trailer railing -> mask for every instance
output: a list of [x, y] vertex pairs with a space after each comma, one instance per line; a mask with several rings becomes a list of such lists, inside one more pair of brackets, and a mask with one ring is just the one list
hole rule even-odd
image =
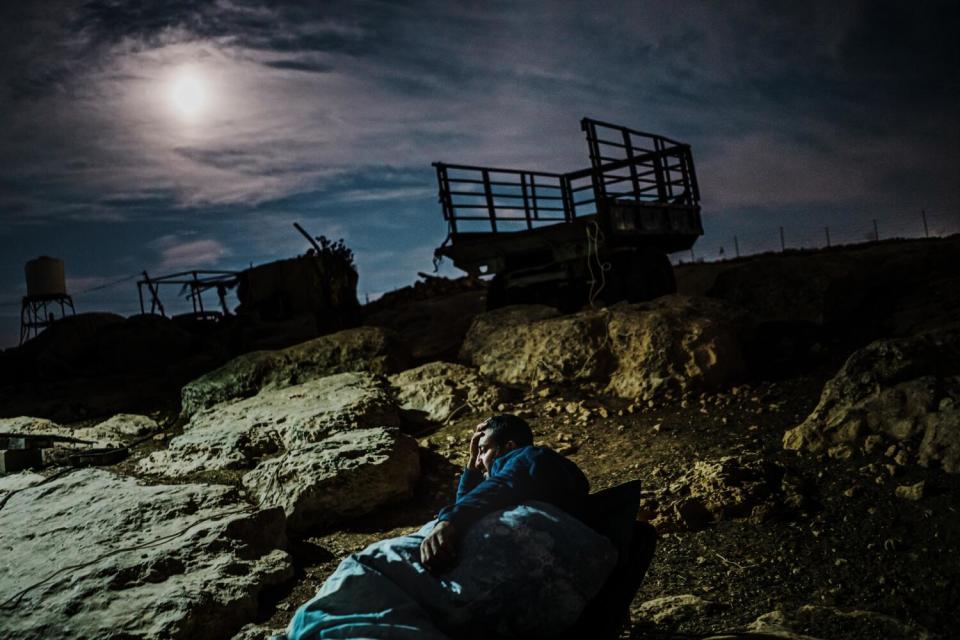
[[459, 223], [463, 222], [495, 232], [506, 230], [531, 229], [547, 224], [570, 222], [579, 217], [596, 213], [610, 201], [667, 204], [696, 206], [699, 195], [689, 146], [665, 138], [585, 118], [580, 124], [587, 136], [591, 167], [564, 174], [514, 169], [435, 163], [440, 203], [451, 234], [461, 231]]

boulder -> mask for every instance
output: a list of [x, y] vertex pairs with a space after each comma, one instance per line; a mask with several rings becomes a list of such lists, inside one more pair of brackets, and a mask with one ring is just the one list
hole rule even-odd
[[775, 611], [763, 615], [747, 626], [746, 631], [751, 633], [766, 634], [788, 640], [823, 640], [837, 638], [882, 638], [886, 640], [931, 640], [933, 636], [925, 629], [917, 625], [905, 623], [892, 617], [870, 611], [856, 610], [842, 610], [834, 607], [805, 605], [793, 612]]
[[478, 368], [480, 374], [504, 384], [526, 384], [582, 382], [604, 378], [609, 364], [608, 352], [604, 348], [607, 340], [606, 323], [607, 314], [603, 311], [590, 311], [563, 317], [554, 308], [537, 305], [517, 305], [490, 311], [476, 317], [467, 334], [459, 355], [461, 361]]
[[392, 333], [377, 327], [361, 327], [319, 337], [278, 351], [258, 351], [241, 355], [223, 366], [185, 385], [181, 393], [182, 414], [189, 416], [204, 408], [230, 400], [253, 396], [263, 388], [282, 388], [337, 373], [353, 371], [364, 371], [379, 374], [386, 374], [401, 370], [408, 364], [409, 358]]
[[369, 513], [384, 504], [410, 494], [420, 472], [418, 446], [415, 440], [393, 428], [374, 427], [337, 432], [317, 442], [301, 446], [282, 455], [263, 462], [243, 476], [243, 484], [262, 507], [279, 506], [287, 513], [289, 529], [297, 531], [326, 526], [345, 519]]
[[712, 460], [696, 460], [689, 471], [671, 481], [666, 489], [659, 493], [652, 504], [647, 505], [655, 515], [651, 522], [659, 529], [669, 531], [686, 530], [695, 531], [704, 529], [714, 522], [725, 519], [749, 517], [760, 520], [790, 513], [792, 509], [801, 507], [807, 502], [796, 488], [799, 484], [782, 466], [754, 455], [727, 456]]
[[440, 362], [433, 362], [393, 375], [389, 379], [396, 392], [397, 399], [403, 409], [421, 412], [431, 421], [444, 422], [456, 415], [467, 413], [489, 412], [502, 402], [508, 400], [505, 390], [481, 377], [475, 369], [459, 364]]
[[184, 433], [170, 441], [168, 449], [153, 453], [138, 464], [140, 472], [178, 477], [183, 474], [226, 469], [252, 469], [263, 457], [321, 440], [333, 432], [371, 426], [400, 426], [399, 411], [383, 379], [368, 373], [339, 373], [293, 386], [264, 389], [255, 396], [234, 402], [216, 405], [194, 414], [184, 428]]
[[[132, 414], [118, 414], [91, 427], [79, 427], [65, 426], [46, 419], [24, 416], [0, 420], [0, 433], [12, 433], [65, 436], [86, 441], [97, 447], [119, 447], [158, 429], [157, 423], [147, 416]], [[61, 443], [62, 446], [82, 446], [68, 443]]]
[[[47, 639], [130, 638], [169, 640], [197, 638], [226, 639], [258, 615], [258, 594], [293, 577], [292, 566], [287, 553], [283, 514], [281, 509], [257, 510], [239, 500], [235, 488], [217, 485], [149, 485], [99, 469], [84, 469], [11, 494], [0, 513], [0, 587], [5, 607], [0, 620], [0, 637], [33, 640]], [[0, 489], [9, 479], [0, 477]]]
[[72, 435], [78, 438], [98, 442], [99, 446], [108, 447], [122, 446], [158, 430], [158, 425], [155, 420], [147, 416], [135, 414], [118, 414], [91, 427], [74, 430]]
[[662, 297], [652, 302], [630, 305], [616, 305], [609, 310], [609, 346], [616, 364], [610, 376], [607, 391], [622, 397], [650, 400], [667, 391], [683, 393], [715, 388], [732, 383], [743, 375], [745, 366], [742, 346], [739, 337], [747, 321], [743, 312], [721, 302], [707, 299], [673, 295]]
[[672, 626], [682, 622], [703, 618], [719, 610], [718, 604], [691, 594], [680, 594], [682, 595], [665, 596], [643, 602], [635, 610], [636, 616], [641, 620], [651, 622], [656, 625]]
[[64, 428], [56, 422], [42, 418], [27, 416], [18, 416], [10, 418], [0, 418], [0, 433], [23, 434], [64, 435]]
[[950, 473], [960, 472], [960, 415], [956, 409], [960, 400], [960, 326], [955, 325], [903, 338], [876, 341], [852, 354], [835, 377], [828, 381], [814, 410], [800, 425], [786, 432], [783, 439], [784, 449], [817, 452], [845, 444], [852, 444], [873, 435], [904, 442], [920, 442], [919, 460], [924, 466], [937, 461]]

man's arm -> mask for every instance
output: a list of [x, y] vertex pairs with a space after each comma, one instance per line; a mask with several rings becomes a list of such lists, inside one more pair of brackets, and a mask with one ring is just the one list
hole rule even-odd
[[[441, 571], [453, 565], [456, 560], [456, 551], [459, 533], [454, 525], [447, 521], [439, 521], [421, 544], [421, 561], [425, 567], [434, 572]], [[461, 475], [456, 494], [456, 502], [460, 501], [482, 482], [484, 478], [479, 463], [479, 441], [483, 435], [483, 431], [487, 423], [484, 421], [476, 426], [469, 445], [468, 461]]]
[[471, 491], [460, 498], [455, 505], [446, 507], [439, 514], [437, 523], [421, 544], [421, 561], [428, 570], [435, 573], [444, 571], [454, 565], [457, 559], [456, 555], [460, 537], [474, 521], [490, 512], [522, 502], [527, 496], [529, 483], [524, 480], [525, 471], [522, 456], [517, 456], [495, 474], [484, 480]]
[[532, 485], [529, 473], [530, 459], [526, 452], [518, 452], [500, 469], [457, 500], [456, 504], [446, 507], [439, 512], [438, 521], [449, 522], [458, 530], [463, 531], [483, 515], [518, 503], [530, 497]]
[[487, 422], [478, 425], [471, 439], [469, 447], [469, 457], [459, 482], [456, 495], [455, 502], [458, 502], [467, 494], [483, 481], [483, 474], [478, 462], [479, 448], [479, 441], [483, 435], [483, 429]]

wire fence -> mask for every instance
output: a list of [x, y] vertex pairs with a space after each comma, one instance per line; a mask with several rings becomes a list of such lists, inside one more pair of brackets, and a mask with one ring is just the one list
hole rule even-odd
[[853, 222], [840, 221], [818, 226], [772, 226], [767, 229], [726, 234], [705, 234], [690, 251], [679, 252], [671, 255], [673, 264], [720, 261], [765, 253], [808, 249], [821, 249], [846, 245], [859, 244], [895, 239], [912, 239], [944, 237], [960, 232], [960, 213], [921, 210], [914, 215], [895, 218], [870, 219]]

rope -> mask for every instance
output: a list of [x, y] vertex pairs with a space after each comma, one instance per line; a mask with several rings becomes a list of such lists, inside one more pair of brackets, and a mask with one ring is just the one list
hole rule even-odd
[[[604, 240], [604, 235], [600, 229], [597, 221], [591, 221], [586, 228], [587, 240], [587, 265], [590, 276], [590, 290], [588, 296], [588, 303], [591, 309], [596, 309], [596, 299], [605, 287], [605, 272], [612, 268], [612, 264], [601, 262], [599, 255], [599, 244]], [[600, 280], [598, 287], [596, 277], [594, 273], [591, 256], [596, 263], [599, 270]]]
[[[134, 279], [140, 277], [140, 274], [133, 274], [135, 275], [126, 276], [122, 278], [98, 285], [81, 290], [71, 295], [76, 296], [82, 295], [87, 293], [109, 288], [114, 286]], [[0, 307], [16, 307], [22, 305], [22, 300], [0, 301]]]
[[140, 277], [140, 274], [135, 274], [133, 275], [127, 276], [110, 282], [88, 288], [77, 292], [72, 295], [79, 295], [108, 288], [131, 280]]
[[23, 491], [44, 485], [68, 474], [78, 470], [78, 468], [71, 467], [62, 470], [32, 485], [18, 489], [9, 491], [0, 498], [0, 511], [2, 509], [12, 496]]

